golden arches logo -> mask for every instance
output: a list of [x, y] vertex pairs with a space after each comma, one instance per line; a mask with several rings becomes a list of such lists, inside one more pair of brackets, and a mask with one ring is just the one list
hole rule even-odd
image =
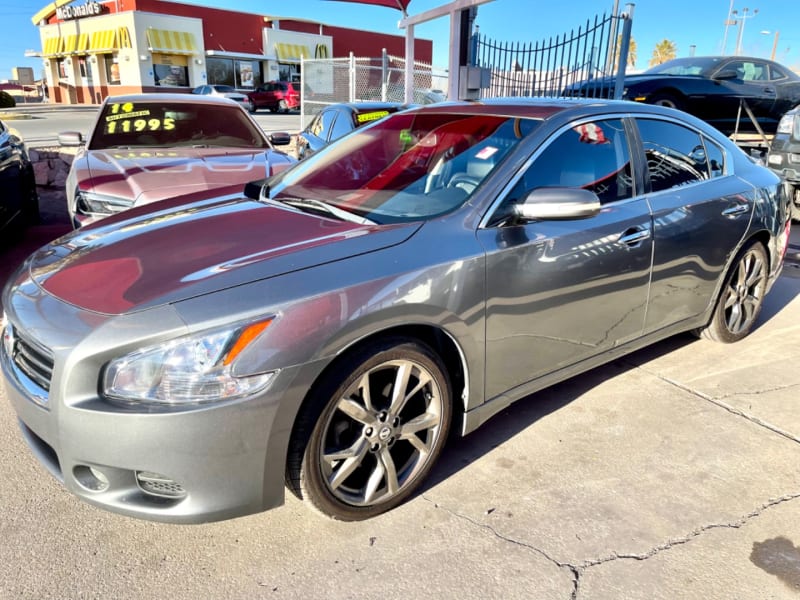
[[329, 59], [329, 53], [327, 45], [322, 43], [316, 44], [315, 53], [315, 58], [320, 59]]

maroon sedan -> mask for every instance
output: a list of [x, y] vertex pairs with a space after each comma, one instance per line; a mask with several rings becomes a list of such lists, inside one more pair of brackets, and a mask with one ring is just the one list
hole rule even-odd
[[66, 183], [68, 207], [73, 226], [77, 227], [130, 208], [169, 198], [186, 197], [187, 201], [201, 197], [241, 191], [245, 183], [269, 177], [289, 167], [296, 160], [273, 147], [290, 143], [289, 134], [267, 135], [239, 105], [225, 98], [179, 94], [141, 94], [107, 98], [101, 108], [94, 129], [85, 143], [80, 133], [68, 132], [59, 135], [60, 144], [67, 146], [83, 145], [75, 158]]

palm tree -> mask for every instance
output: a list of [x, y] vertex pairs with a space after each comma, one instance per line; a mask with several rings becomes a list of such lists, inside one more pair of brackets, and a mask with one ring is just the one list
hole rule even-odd
[[654, 66], [673, 59], [677, 56], [677, 46], [673, 41], [665, 39], [656, 44], [651, 58], [649, 62], [649, 66]]

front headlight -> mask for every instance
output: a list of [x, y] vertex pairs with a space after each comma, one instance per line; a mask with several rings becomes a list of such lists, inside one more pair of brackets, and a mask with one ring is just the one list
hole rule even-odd
[[781, 134], [787, 134], [791, 133], [793, 123], [794, 119], [793, 115], [786, 114], [780, 119], [776, 133]]
[[117, 213], [132, 207], [134, 203], [132, 200], [77, 189], [75, 195], [75, 199], [76, 211], [85, 214], [109, 215]]
[[257, 338], [271, 324], [272, 318], [255, 323], [187, 337], [144, 349], [112, 361], [104, 371], [103, 392], [106, 397], [132, 403], [145, 402], [176, 406], [199, 404], [239, 398], [259, 392], [267, 386], [274, 373], [264, 373], [245, 376], [235, 376], [232, 371], [235, 358]]

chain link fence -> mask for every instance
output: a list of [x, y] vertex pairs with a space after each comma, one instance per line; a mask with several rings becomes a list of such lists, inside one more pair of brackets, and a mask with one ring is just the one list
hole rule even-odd
[[[305, 127], [325, 106], [345, 102], [372, 101], [388, 101], [403, 102], [405, 95], [405, 59], [384, 54], [380, 57], [368, 58], [355, 57], [352, 53], [349, 58], [315, 59], [302, 60], [301, 129]], [[414, 66], [413, 75], [414, 103], [425, 104], [445, 100], [442, 90], [447, 88], [447, 73], [445, 69], [435, 68], [428, 64], [417, 61]]]

